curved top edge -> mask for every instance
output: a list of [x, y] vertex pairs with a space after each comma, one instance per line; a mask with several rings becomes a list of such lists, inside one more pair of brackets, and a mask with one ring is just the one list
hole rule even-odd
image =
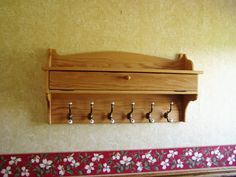
[[49, 67], [81, 67], [85, 69], [88, 68], [92, 68], [97, 69], [101, 68], [104, 70], [113, 70], [122, 69], [138, 70], [142, 71], [143, 70], [163, 69], [186, 70], [193, 70], [193, 64], [191, 60], [187, 59], [186, 54], [179, 54], [176, 59], [170, 59], [154, 56], [142, 54], [128, 52], [118, 51], [105, 51], [89, 52], [73, 54], [59, 55], [55, 49], [49, 49], [49, 58], [50, 62]]
[[[163, 58], [165, 57], [160, 57], [152, 55], [137, 53], [133, 52], [121, 51], [111, 51], [113, 50], [109, 51], [110, 50], [106, 51], [102, 51], [86, 52], [77, 53], [67, 54], [62, 54], [58, 53], [56, 49], [49, 48], [49, 55], [54, 58], [59, 57], [57, 56], [63, 57], [76, 56], [81, 57], [79, 56], [90, 55], [97, 55], [101, 54], [106, 55], [107, 53], [107, 55], [111, 54], [124, 55], [133, 55], [145, 57], [150, 57], [162, 59], [168, 60], [172, 60], [174, 59]], [[178, 56], [186, 55], [187, 54], [178, 54]], [[177, 57], [177, 58], [178, 59], [180, 57]]]

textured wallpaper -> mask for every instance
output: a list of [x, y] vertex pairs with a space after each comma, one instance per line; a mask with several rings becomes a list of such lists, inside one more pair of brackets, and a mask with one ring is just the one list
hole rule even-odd
[[[232, 0], [154, 0], [47, 0], [40, 1], [31, 0], [0, 0], [0, 136], [0, 153], [49, 152], [60, 151], [99, 150], [132, 149], [178, 147], [210, 145], [236, 144], [236, 111], [235, 107], [236, 73], [236, 1]], [[47, 48], [56, 48], [60, 54], [67, 54], [94, 51], [125, 51], [152, 55], [174, 59], [178, 53], [185, 53], [194, 63], [196, 70], [203, 70], [204, 74], [199, 77], [199, 93], [198, 100], [190, 104], [187, 110], [186, 123], [169, 124], [165, 123], [159, 124], [117, 125], [48, 125], [47, 114], [47, 104], [45, 94], [46, 73], [41, 68], [47, 63]]]

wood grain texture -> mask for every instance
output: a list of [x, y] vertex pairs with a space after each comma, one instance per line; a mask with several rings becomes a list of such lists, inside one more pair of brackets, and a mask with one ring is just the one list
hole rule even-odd
[[184, 90], [185, 91], [193, 91], [197, 90], [197, 75], [177, 74], [153, 74], [145, 73], [147, 74], [137, 73], [118, 73], [96, 72], [70, 72], [54, 71], [50, 71], [50, 89], [76, 90], [83, 90], [81, 89], [90, 90], [160, 90], [173, 91], [175, 90], [180, 91]]
[[152, 95], [150, 94], [140, 95], [121, 94], [123, 95], [92, 94], [72, 94], [52, 93], [52, 100], [51, 105], [52, 113], [51, 117], [52, 119], [52, 123], [67, 123], [68, 103], [72, 101], [72, 112], [74, 119], [74, 123], [78, 123], [82, 124], [85, 123], [89, 123], [87, 117], [87, 116], [90, 111], [90, 102], [94, 102], [94, 117], [95, 123], [111, 123], [107, 118], [107, 114], [109, 113], [111, 108], [110, 104], [114, 101], [115, 103], [114, 111], [113, 115], [116, 122], [119, 123], [129, 123], [126, 115], [131, 109], [131, 103], [135, 101], [135, 110], [133, 114], [136, 121], [136, 123], [148, 123], [148, 121], [145, 117], [145, 114], [150, 111], [151, 106], [150, 106], [152, 102], [155, 102], [154, 110], [152, 114], [153, 119], [157, 122], [168, 122], [162, 116], [169, 108], [169, 103], [173, 101], [175, 103], [173, 107], [173, 111], [170, 113], [170, 117], [174, 119], [175, 122], [181, 121], [180, 116], [183, 110], [182, 105], [181, 95]]
[[184, 70], [165, 69], [142, 69], [142, 70], [135, 68], [130, 69], [124, 68], [114, 68], [113, 70], [109, 70], [106, 68], [97, 68], [89, 67], [91, 68], [77, 67], [61, 67], [55, 66], [57, 67], [44, 67], [43, 70], [48, 71], [83, 71], [90, 71], [95, 72], [93, 71], [106, 72], [120, 72], [125, 73], [129, 72], [136, 73], [160, 73], [177, 74], [192, 74], [194, 75], [201, 74], [204, 72], [200, 71]]
[[49, 49], [49, 65], [45, 69], [48, 74], [48, 86], [49, 118], [49, 123], [67, 123], [68, 103], [72, 101], [72, 111], [74, 122], [82, 124], [89, 123], [87, 116], [90, 110], [90, 102], [94, 102], [94, 117], [95, 123], [111, 123], [107, 118], [111, 102], [115, 102], [115, 110], [113, 114], [114, 118], [117, 123], [128, 123], [127, 114], [131, 109], [131, 103], [135, 101], [135, 112], [133, 113], [136, 123], [146, 123], [150, 122], [145, 117], [146, 113], [150, 110], [150, 103], [155, 102], [155, 108], [152, 114], [153, 119], [157, 122], [168, 122], [163, 117], [164, 112], [168, 111], [170, 102], [174, 102], [173, 109], [169, 116], [176, 122], [185, 121], [185, 112], [189, 102], [197, 99], [198, 80], [198, 74], [203, 73], [200, 71], [194, 71], [192, 61], [188, 59], [185, 54], [179, 55], [176, 60], [173, 60], [157, 57], [125, 52], [98, 52], [67, 55], [58, 55], [55, 49]]
[[150, 90], [146, 90], [142, 91], [143, 90], [137, 91], [132, 91], [134, 90], [129, 91], [125, 90], [50, 90], [50, 93], [70, 93], [87, 94], [119, 94], [117, 95], [124, 94], [163, 94], [168, 95], [166, 94], [181, 95], [192, 95], [197, 94], [197, 91], [164, 91], [158, 90], [154, 91]]
[[[110, 51], [100, 52], [83, 53], [70, 55], [58, 55], [55, 49], [51, 49], [51, 55], [53, 59], [51, 67], [59, 66], [60, 67], [72, 67], [93, 68], [94, 70], [105, 69], [112, 71], [118, 69], [127, 69], [131, 72], [133, 69], [141, 71], [144, 69], [164, 69], [185, 70], [192, 70], [191, 62], [187, 62], [188, 60], [186, 55], [179, 55], [176, 60], [172, 60], [164, 58], [157, 57], [155, 56], [151, 56], [140, 54], [125, 52]], [[190, 65], [186, 65], [185, 63], [189, 63]]]

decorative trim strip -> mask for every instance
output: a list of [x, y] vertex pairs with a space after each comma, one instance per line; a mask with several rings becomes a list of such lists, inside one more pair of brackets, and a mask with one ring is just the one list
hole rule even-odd
[[156, 149], [134, 150], [103, 151], [85, 152], [42, 153], [24, 154], [4, 154], [0, 155], [0, 174], [5, 177], [16, 176], [34, 176], [38, 177], [45, 176], [43, 177], [60, 176], [75, 176], [98, 175], [133, 174], [158, 173], [162, 174], [166, 172], [177, 173], [187, 171], [192, 171], [202, 169], [214, 169], [223, 168], [221, 169], [236, 167], [236, 145], [225, 145], [223, 146], [214, 146], [196, 147], [178, 148]]

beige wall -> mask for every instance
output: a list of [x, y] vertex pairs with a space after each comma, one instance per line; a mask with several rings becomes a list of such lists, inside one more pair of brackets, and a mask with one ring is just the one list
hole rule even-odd
[[[62, 151], [93, 150], [128, 149], [189, 146], [227, 144], [236, 144], [236, 93], [236, 0], [222, 0], [165, 0], [161, 1], [155, 0], [62, 0], [0, 0], [0, 7], [0, 136], [0, 153], [8, 153]], [[88, 51], [99, 51], [110, 50], [134, 52], [170, 58], [175, 58], [176, 53], [185, 53], [194, 62], [196, 70], [203, 70], [204, 74], [200, 76], [199, 89], [199, 100], [189, 104], [186, 123], [171, 124], [107, 125], [47, 125], [47, 108], [44, 90], [45, 86], [45, 74], [41, 68], [47, 61], [47, 51], [48, 47], [55, 48], [62, 54], [76, 53]]]

